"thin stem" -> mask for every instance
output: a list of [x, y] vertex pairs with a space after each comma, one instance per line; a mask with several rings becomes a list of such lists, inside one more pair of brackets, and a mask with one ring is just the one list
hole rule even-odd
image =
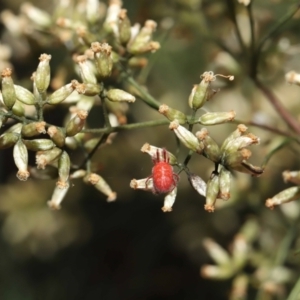
[[116, 126], [109, 128], [103, 128], [89, 129], [85, 129], [80, 132], [87, 133], [109, 133], [122, 131], [134, 129], [138, 129], [156, 126], [166, 125], [170, 123], [170, 121], [166, 119], [162, 119], [164, 120], [159, 120], [143, 122]]
[[300, 291], [300, 276], [299, 278], [294, 286], [287, 299], [288, 300], [295, 300], [299, 299]]
[[269, 39], [278, 33], [285, 23], [287, 23], [294, 15], [299, 9], [300, 8], [300, 4], [298, 2], [298, 4], [290, 9], [285, 15], [281, 17], [278, 21], [270, 30], [260, 41], [255, 51], [253, 58], [252, 64], [252, 68], [250, 76], [254, 79], [256, 78], [257, 71], [257, 67], [259, 60], [260, 55], [263, 47], [267, 41]]
[[268, 88], [261, 83], [258, 79], [254, 79], [254, 82], [256, 85], [266, 97], [273, 106], [277, 112], [287, 124], [290, 128], [294, 130], [295, 133], [300, 134], [300, 125], [298, 121], [290, 114], [277, 98], [273, 92]]
[[146, 104], [155, 109], [158, 110], [161, 104], [150, 94], [141, 86], [137, 83], [133, 77], [127, 74], [123, 76], [125, 80], [137, 89], [141, 95], [142, 99]]
[[249, 19], [251, 35], [250, 48], [250, 54], [253, 60], [254, 51], [255, 53], [255, 24], [253, 15], [252, 6], [253, 3], [251, 1], [247, 7], [247, 11]]
[[236, 15], [235, 3], [231, 0], [227, 0], [227, 5], [230, 17], [234, 25], [235, 32], [239, 42], [241, 49], [243, 53], [247, 53], [247, 49], [242, 38], [242, 36], [237, 22]]
[[248, 121], [248, 122], [235, 119], [235, 120], [232, 121], [232, 123], [239, 124], [243, 124], [247, 126], [254, 126], [259, 128], [282, 136], [291, 138], [292, 139], [298, 143], [300, 143], [300, 139], [294, 134], [293, 134], [289, 131], [280, 130], [280, 129], [273, 127], [269, 125], [264, 124], [255, 122], [256, 121]]

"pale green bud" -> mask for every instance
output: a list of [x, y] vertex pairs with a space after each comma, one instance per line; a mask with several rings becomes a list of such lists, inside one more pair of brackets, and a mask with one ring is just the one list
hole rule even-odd
[[215, 140], [214, 140], [210, 137], [207, 129], [205, 128], [203, 128], [195, 134], [198, 139], [203, 145], [204, 149], [203, 150], [203, 155], [207, 158], [216, 163], [218, 163], [220, 160], [220, 156], [221, 154], [220, 149], [218, 145]]
[[14, 161], [18, 169], [17, 175], [16, 175], [18, 179], [22, 181], [26, 181], [30, 175], [28, 171], [28, 153], [27, 148], [25, 145], [22, 141], [23, 140], [18, 140], [18, 141], [14, 146], [13, 153]]
[[229, 296], [229, 299], [232, 300], [241, 300], [246, 299], [245, 296], [248, 292], [249, 281], [249, 275], [244, 273], [236, 275], [234, 278], [233, 277], [231, 292]]
[[212, 239], [208, 238], [205, 238], [203, 242], [203, 245], [207, 251], [210, 256], [218, 266], [223, 267], [225, 266], [226, 267], [230, 266], [232, 263], [231, 258], [228, 252], [222, 247]]
[[137, 189], [148, 191], [153, 191], [153, 179], [151, 178], [145, 178], [143, 179], [138, 179], [140, 180], [134, 179], [132, 179], [130, 183], [130, 187], [136, 190]]
[[130, 20], [127, 15], [127, 10], [125, 9], [121, 9], [118, 16], [119, 20], [118, 25], [118, 36], [119, 40], [122, 45], [126, 45], [129, 41], [131, 37], [131, 24]]
[[87, 0], [86, 3], [86, 17], [87, 21], [91, 24], [93, 24], [97, 23], [100, 19], [101, 15], [100, 14], [100, 4], [99, 0]]
[[213, 172], [210, 178], [207, 183], [206, 202], [205, 206], [204, 204], [204, 209], [209, 212], [214, 212], [215, 207], [215, 203], [217, 199], [219, 192], [219, 175], [214, 173]]
[[248, 135], [244, 135], [236, 138], [228, 142], [226, 146], [223, 149], [224, 152], [228, 153], [237, 151], [254, 144], [259, 144], [260, 140], [259, 137], [258, 137], [251, 133], [246, 134]]
[[45, 11], [40, 9], [28, 2], [22, 3], [21, 10], [32, 22], [40, 27], [44, 28], [48, 28], [50, 27], [52, 23], [51, 16]]
[[242, 136], [247, 130], [248, 129], [244, 124], [240, 124], [236, 127], [238, 128], [230, 134], [224, 141], [221, 147], [221, 151], [222, 151], [227, 147], [228, 143], [234, 140], [238, 137]]
[[177, 187], [175, 187], [172, 191], [167, 194], [164, 199], [164, 206], [161, 208], [163, 212], [170, 212], [172, 211], [172, 207], [175, 201], [177, 194]]
[[73, 136], [80, 132], [84, 126], [85, 125], [85, 121], [88, 115], [88, 112], [84, 110], [78, 110], [75, 116], [67, 123], [66, 128], [66, 135], [69, 136]]
[[134, 38], [128, 43], [127, 48], [128, 52], [135, 55], [144, 53], [149, 52], [154, 52], [160, 48], [160, 44], [157, 42], [153, 42], [152, 39], [153, 32], [156, 30], [157, 24], [155, 21], [151, 20], [147, 20], [144, 26]]
[[285, 189], [271, 198], [267, 199], [265, 203], [266, 207], [273, 209], [274, 207], [275, 206], [290, 202], [296, 200], [298, 200], [300, 197], [300, 186], [296, 186]]
[[61, 186], [56, 186], [52, 195], [52, 198], [47, 203], [50, 209], [54, 210], [58, 210], [61, 209], [61, 203], [65, 197], [68, 191], [69, 187], [69, 183], [68, 182], [64, 188], [59, 187]]
[[203, 150], [203, 147], [199, 142], [195, 135], [184, 127], [180, 125], [178, 120], [175, 120], [171, 122], [169, 128], [174, 131], [174, 132], [179, 139], [185, 146], [193, 151], [198, 153], [201, 154]]
[[110, 89], [106, 94], [107, 99], [113, 102], [125, 102], [132, 103], [136, 100], [134, 96], [120, 89]]
[[159, 113], [160, 113], [165, 116], [168, 120], [173, 121], [176, 119], [178, 120], [180, 124], [184, 124], [187, 122], [187, 118], [185, 114], [180, 111], [179, 111], [168, 106], [169, 105], [162, 104], [159, 108]]
[[25, 112], [25, 109], [22, 103], [17, 100], [16, 100], [14, 105], [12, 109], [13, 114], [14, 114], [20, 117], [24, 116]]
[[295, 184], [300, 185], [300, 171], [284, 171], [282, 174], [284, 182], [291, 182]]
[[0, 149], [5, 149], [11, 147], [15, 145], [19, 138], [19, 134], [12, 132], [4, 132], [0, 137]]
[[24, 104], [29, 105], [33, 105], [37, 102], [36, 101], [34, 94], [27, 89], [23, 87], [18, 85], [14, 85], [16, 97], [18, 101], [22, 102]]
[[48, 134], [52, 140], [55, 144], [55, 145], [59, 147], [63, 147], [65, 143], [66, 134], [64, 129], [63, 129], [59, 127], [54, 126], [50, 126], [47, 131]]
[[99, 138], [93, 138], [91, 139], [90, 139], [84, 143], [84, 148], [88, 153], [92, 151], [95, 148], [99, 141]]
[[16, 124], [12, 126], [4, 132], [6, 133], [9, 132], [13, 132], [19, 134], [21, 133], [22, 128], [23, 124], [21, 123], [16, 123]]
[[60, 148], [54, 147], [53, 149], [42, 151], [38, 151], [36, 154], [36, 164], [38, 169], [45, 169], [46, 166], [50, 163], [56, 160], [61, 155], [62, 151]]
[[28, 124], [23, 125], [22, 128], [21, 133], [23, 137], [32, 137], [40, 134], [44, 134], [46, 133], [46, 129], [45, 128], [46, 122], [42, 121], [43, 122], [32, 122]]
[[78, 84], [79, 84], [77, 80], [72, 80], [71, 83], [65, 85], [58, 89], [54, 92], [48, 97], [47, 102], [48, 104], [53, 105], [58, 104], [64, 101], [75, 89]]
[[201, 116], [198, 120], [199, 123], [203, 125], [212, 125], [221, 124], [234, 120], [236, 114], [235, 111], [232, 111], [228, 112], [219, 112], [207, 113]]
[[255, 166], [245, 161], [242, 161], [240, 165], [229, 168], [231, 169], [240, 172], [252, 175], [253, 176], [258, 177], [264, 172], [264, 168], [257, 166]]
[[249, 251], [249, 247], [245, 238], [241, 235], [237, 234], [234, 239], [232, 245], [232, 263], [235, 269], [235, 270], [239, 270], [243, 268], [247, 262]]
[[49, 63], [51, 59], [51, 55], [45, 54], [41, 54], [41, 55], [39, 58], [40, 62], [35, 73], [34, 79], [36, 86], [36, 87], [39, 92], [40, 93], [44, 93], [47, 89], [49, 87], [50, 81], [50, 67]]
[[206, 193], [207, 187], [206, 183], [201, 177], [197, 175], [192, 173], [188, 173], [188, 179], [191, 185], [196, 191], [199, 194], [205, 197], [206, 197]]
[[[165, 149], [150, 145], [149, 143], [146, 143], [142, 146], [141, 151], [141, 152], [149, 154], [152, 160], [163, 161], [164, 161], [167, 159], [170, 164], [172, 165], [176, 165], [177, 163], [177, 159], [175, 155]], [[164, 153], [165, 153], [167, 157], [163, 157]]]
[[239, 150], [224, 152], [222, 156], [222, 160], [221, 160], [223, 165], [229, 168], [233, 168], [238, 166], [244, 161], [248, 160], [250, 157], [252, 153], [251, 152], [249, 149], [244, 148], [240, 150]]
[[91, 184], [95, 186], [95, 188], [107, 196], [107, 202], [111, 202], [116, 200], [117, 195], [116, 193], [112, 191], [110, 187], [104, 179], [100, 176], [98, 174], [92, 173], [87, 176], [86, 181], [90, 182]]
[[220, 172], [219, 181], [220, 179], [219, 186], [220, 190], [218, 195], [218, 199], [219, 198], [223, 200], [228, 200], [230, 197], [231, 179], [232, 176], [230, 171], [223, 167], [222, 167]]
[[58, 172], [59, 178], [56, 184], [56, 186], [60, 188], [61, 189], [65, 189], [69, 187], [69, 181], [68, 183], [70, 172], [70, 159], [68, 153], [65, 151], [63, 151], [60, 156], [58, 162]]
[[217, 280], [224, 280], [229, 278], [232, 277], [233, 273], [233, 269], [230, 267], [221, 267], [214, 265], [203, 265], [205, 266], [201, 267], [200, 273], [203, 278], [207, 278]]
[[1, 72], [2, 82], [2, 96], [4, 104], [8, 109], [9, 110], [11, 110], [13, 107], [16, 101], [16, 96], [14, 84], [11, 75], [12, 75], [12, 71], [10, 68], [6, 68]]
[[94, 53], [94, 57], [96, 66], [99, 74], [102, 78], [110, 76], [113, 66], [112, 49], [113, 48], [106, 43], [101, 44], [100, 42], [95, 42], [91, 44], [91, 48]]
[[85, 55], [78, 55], [75, 59], [75, 60], [79, 67], [82, 80], [84, 83], [88, 83], [97, 84], [97, 79], [96, 77], [90, 61], [87, 60], [87, 56]]
[[99, 84], [87, 83], [83, 83], [81, 84], [77, 84], [76, 87], [76, 91], [80, 94], [82, 94], [88, 96], [94, 96], [99, 95], [99, 94], [102, 90], [102, 86], [98, 85]]
[[78, 148], [78, 143], [76, 139], [77, 138], [71, 137], [66, 137], [65, 140], [65, 144], [69, 149], [74, 150]]
[[205, 102], [209, 100], [209, 89], [211, 82], [215, 80], [216, 78], [213, 72], [209, 71], [211, 72], [206, 72], [201, 75], [202, 80], [199, 85], [194, 85], [194, 86], [189, 97], [189, 105], [192, 109], [197, 110], [202, 107], [205, 103]]
[[85, 170], [82, 169], [74, 171], [71, 175], [70, 173], [70, 179], [74, 179], [83, 178], [85, 175], [86, 177], [87, 171]]
[[48, 139], [41, 139], [27, 140], [23, 139], [22, 141], [26, 146], [28, 150], [34, 151], [49, 150], [55, 147], [55, 145], [52, 140]]

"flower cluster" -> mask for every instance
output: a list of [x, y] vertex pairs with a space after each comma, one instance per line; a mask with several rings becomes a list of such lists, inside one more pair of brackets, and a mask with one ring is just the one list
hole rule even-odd
[[[204, 127], [199, 131], [194, 134], [192, 131], [193, 125], [197, 124], [204, 125], [212, 125], [225, 123], [233, 120], [235, 116], [235, 111], [225, 112], [208, 112], [196, 118], [195, 115], [191, 118], [187, 116], [182, 112], [163, 104], [159, 108], [159, 112], [171, 121], [169, 127], [175, 134], [178, 139], [184, 146], [190, 150], [190, 153], [183, 163], [179, 163], [174, 155], [163, 149], [159, 149], [148, 144], [143, 146], [142, 151], [148, 153], [152, 158], [154, 165], [151, 176], [140, 180], [133, 179], [130, 184], [131, 188], [152, 191], [156, 193], [166, 194], [163, 211], [170, 211], [175, 199], [177, 191], [177, 185], [179, 181], [179, 175], [183, 170], [187, 175], [191, 186], [201, 195], [206, 197], [206, 203], [204, 207], [206, 211], [213, 212], [215, 208], [215, 204], [218, 199], [223, 200], [228, 200], [230, 196], [231, 171], [236, 171], [249, 174], [253, 176], [260, 176], [263, 172], [263, 168], [250, 164], [247, 160], [251, 157], [251, 152], [247, 147], [259, 143], [259, 138], [251, 133], [247, 133], [247, 127], [242, 124], [238, 125], [236, 130], [229, 135], [220, 146], [217, 143], [209, 134], [208, 130]], [[203, 106], [211, 98], [214, 93], [210, 86], [211, 82], [215, 80], [218, 75], [214, 75], [213, 72], [205, 72], [201, 77], [201, 83], [193, 87], [189, 100], [189, 105], [195, 112]], [[204, 156], [215, 164], [215, 168], [207, 182], [206, 182], [199, 176], [190, 172], [187, 166], [188, 161], [193, 153]], [[169, 183], [170, 189], [163, 190], [156, 187], [158, 179], [161, 181]], [[168, 169], [164, 164], [170, 164], [178, 167], [178, 173], [174, 173], [171, 167]], [[222, 76], [233, 80], [232, 76], [223, 76]], [[184, 126], [187, 123], [189, 124], [189, 129]], [[160, 156], [164, 156], [162, 160]]]
[[[117, 127], [127, 123], [126, 115], [129, 103], [135, 103], [136, 97], [125, 90], [125, 82], [132, 68], [142, 68], [148, 61], [141, 55], [155, 51], [161, 47], [152, 37], [156, 27], [156, 22], [147, 19], [143, 27], [136, 23], [133, 27], [120, 0], [111, 0], [106, 8], [98, 1], [87, 1], [84, 5], [78, 4], [72, 11], [60, 2], [52, 16], [29, 3], [24, 3], [21, 7], [21, 16], [15, 16], [8, 10], [0, 17], [9, 31], [17, 30], [19, 34], [29, 29], [37, 32], [54, 30], [53, 34], [61, 40], [73, 54], [74, 69], [76, 78], [67, 83], [59, 74], [52, 75], [50, 68], [51, 54], [42, 54], [37, 68], [31, 77], [32, 87], [24, 87], [14, 83], [12, 71], [9, 67], [1, 71], [2, 83], [1, 87], [0, 128], [6, 126], [0, 137], [0, 149], [13, 147], [13, 158], [18, 169], [17, 176], [19, 180], [26, 181], [29, 176], [43, 178], [58, 178], [52, 196], [48, 204], [51, 209], [58, 209], [70, 186], [70, 181], [80, 178], [85, 182], [92, 185], [107, 196], [107, 201], [114, 201], [117, 195], [91, 165], [91, 158], [100, 146], [112, 143]], [[87, 122], [88, 115], [95, 105], [102, 105], [105, 123], [104, 127], [94, 133], [102, 133], [101, 137], [92, 137]], [[54, 109], [60, 104], [69, 105], [69, 112], [64, 121], [55, 120], [60, 126], [46, 122], [45, 111]], [[85, 150], [82, 165], [75, 165], [71, 160], [69, 151]], [[33, 151], [36, 159], [36, 167], [28, 166], [29, 151]], [[14, 28], [10, 25], [12, 18], [15, 22]], [[119, 81], [113, 85], [114, 80]], [[122, 77], [124, 82], [120, 84]]]

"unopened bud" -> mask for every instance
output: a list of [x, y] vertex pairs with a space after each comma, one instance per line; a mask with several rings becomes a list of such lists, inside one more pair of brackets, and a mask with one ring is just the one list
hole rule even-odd
[[189, 97], [189, 105], [192, 109], [197, 110], [202, 107], [205, 103], [205, 102], [209, 100], [209, 90], [211, 82], [215, 80], [216, 78], [213, 72], [209, 71], [210, 72], [206, 72], [201, 75], [202, 80], [201, 80], [200, 84], [194, 86], [191, 93]]
[[69, 181], [68, 183], [70, 172], [70, 159], [68, 153], [65, 151], [63, 151], [60, 156], [58, 160], [58, 172], [59, 178], [56, 184], [59, 188], [64, 189], [68, 187], [69, 185]]
[[102, 88], [100, 85], [91, 83], [81, 83], [76, 85], [76, 90], [78, 94], [81, 94], [87, 96], [94, 96], [99, 95], [102, 89]]
[[111, 75], [112, 68], [113, 66], [112, 51], [112, 47], [105, 43], [102, 44], [98, 42], [95, 42], [91, 44], [91, 48], [92, 50], [95, 54], [95, 63], [99, 74], [103, 79], [103, 77], [107, 77]]
[[87, 0], [86, 5], [86, 18], [90, 24], [94, 24], [98, 22], [99, 21], [101, 16], [100, 13], [100, 2], [97, 0]]
[[160, 113], [165, 116], [165, 117], [171, 121], [173, 121], [176, 119], [178, 120], [180, 124], [184, 124], [187, 122], [187, 118], [185, 114], [180, 111], [179, 111], [168, 106], [169, 105], [162, 104], [159, 108], [159, 113]]
[[79, 66], [80, 72], [81, 77], [84, 83], [91, 83], [95, 84], [97, 83], [97, 79], [96, 77], [90, 61], [87, 60], [87, 56], [85, 55], [78, 55], [75, 60]]
[[235, 267], [235, 269], [239, 270], [243, 268], [244, 267], [246, 263], [248, 258], [248, 254], [249, 248], [247, 242], [243, 236], [239, 234], [237, 234], [234, 239], [232, 245], [232, 260], [233, 264]]
[[110, 89], [107, 93], [106, 95], [107, 99], [113, 102], [125, 102], [132, 103], [136, 101], [135, 97], [127, 92], [124, 91], [120, 89]]
[[50, 126], [47, 131], [48, 134], [52, 140], [55, 144], [55, 145], [59, 147], [63, 147], [65, 143], [66, 133], [65, 135], [65, 130], [62, 128], [54, 126]]
[[201, 154], [203, 150], [203, 147], [199, 142], [195, 135], [184, 127], [180, 125], [178, 120], [175, 120], [171, 122], [169, 128], [174, 131], [174, 132], [179, 139], [185, 146], [193, 151], [198, 153]]
[[172, 207], [175, 201], [177, 193], [177, 187], [175, 187], [172, 191], [167, 194], [164, 199], [164, 206], [161, 208], [163, 212], [170, 212], [172, 211]]
[[45, 134], [46, 132], [45, 125], [47, 124], [43, 121], [41, 122], [34, 122], [27, 124], [23, 125], [21, 133], [23, 137], [32, 137], [41, 134]]
[[47, 103], [51, 105], [55, 105], [60, 103], [64, 101], [75, 89], [77, 84], [78, 84], [78, 81], [74, 80], [72, 80], [72, 82], [65, 85], [58, 89], [49, 96], [47, 100]]
[[233, 167], [230, 167], [230, 169], [240, 172], [252, 175], [253, 176], [258, 177], [264, 172], [264, 168], [257, 166], [255, 166], [251, 164], [246, 161], [242, 161], [241, 164]]
[[284, 171], [282, 174], [284, 182], [291, 182], [295, 184], [300, 185], [300, 171]]
[[205, 238], [203, 242], [203, 244], [211, 258], [212, 258], [217, 265], [222, 266], [227, 266], [231, 265], [231, 259], [227, 251], [212, 239], [208, 238]]
[[293, 84], [300, 85], [300, 74], [295, 72], [296, 71], [291, 71], [287, 73], [286, 72], [285, 79], [288, 83]]
[[12, 75], [12, 71], [10, 68], [6, 68], [1, 72], [2, 82], [2, 95], [3, 101], [6, 107], [10, 110], [12, 109], [16, 101], [16, 96], [14, 84], [11, 75]]
[[239, 274], [234, 278], [233, 279], [231, 292], [229, 298], [229, 299], [233, 300], [237, 300], [244, 299], [248, 292], [249, 280], [249, 275], [247, 274]]
[[199, 194], [205, 197], [206, 195], [207, 186], [205, 181], [199, 176], [195, 174], [191, 173], [188, 174], [188, 179], [191, 185], [197, 192]]
[[87, 118], [88, 114], [88, 112], [84, 110], [79, 110], [73, 118], [67, 123], [66, 128], [66, 135], [69, 136], [73, 136], [80, 132], [84, 126], [86, 118]]
[[234, 120], [236, 114], [235, 111], [232, 111], [228, 112], [219, 112], [207, 113], [201, 116], [198, 120], [199, 123], [203, 125], [212, 125], [221, 124]]
[[69, 149], [74, 150], [78, 148], [78, 143], [76, 139], [77, 138], [71, 137], [66, 137], [65, 140], [65, 144]]
[[222, 166], [220, 173], [219, 180], [219, 186], [220, 190], [219, 191], [218, 198], [222, 199], [223, 200], [228, 200], [230, 197], [230, 192], [231, 176], [232, 176], [230, 171], [223, 167]]
[[44, 93], [47, 89], [49, 87], [50, 81], [50, 67], [49, 63], [51, 59], [51, 55], [46, 54], [42, 54], [39, 58], [40, 62], [35, 73], [34, 82], [35, 80], [36, 87], [39, 92], [40, 93]]
[[[149, 154], [152, 160], [161, 161], [162, 161], [168, 160], [168, 164], [169, 163], [172, 165], [176, 165], [177, 163], [177, 159], [175, 155], [163, 148], [161, 148], [148, 144], [150, 143], [146, 143], [142, 146], [141, 151], [141, 152]], [[165, 153], [166, 157], [162, 157]]]
[[218, 145], [215, 140], [212, 139], [209, 134], [207, 129], [205, 128], [203, 128], [195, 134], [198, 139], [203, 145], [204, 149], [203, 150], [203, 155], [207, 158], [216, 163], [218, 163], [220, 160], [220, 156], [221, 154], [220, 149]]
[[22, 181], [26, 181], [30, 175], [28, 171], [28, 153], [27, 148], [25, 145], [22, 141], [23, 140], [18, 140], [18, 141], [14, 146], [13, 153], [14, 161], [18, 169], [17, 175], [16, 175], [18, 179]]
[[121, 9], [118, 16], [119, 20], [118, 24], [118, 28], [119, 34], [118, 33], [119, 40], [122, 45], [126, 45], [130, 39], [131, 37], [131, 24], [129, 19], [127, 15], [127, 10], [125, 9]]
[[4, 132], [0, 137], [0, 149], [5, 149], [11, 147], [15, 145], [19, 138], [19, 135], [13, 132]]
[[233, 272], [231, 267], [221, 267], [213, 265], [205, 265], [201, 268], [200, 272], [201, 276], [205, 278], [213, 279], [218, 280], [222, 280], [227, 279], [231, 277]]
[[70, 174], [70, 179], [74, 179], [83, 178], [85, 176], [86, 176], [87, 171], [82, 169], [78, 169], [80, 170], [77, 170]]
[[140, 31], [134, 38], [127, 46], [128, 52], [132, 54], [141, 54], [147, 52], [153, 52], [160, 48], [159, 43], [155, 42], [152, 41], [152, 36], [157, 26], [156, 22], [152, 20], [147, 20], [144, 26]]
[[53, 162], [53, 161], [57, 160], [60, 155], [61, 155], [62, 151], [60, 148], [55, 147], [55, 148], [48, 150], [42, 151], [38, 151], [36, 154], [36, 160], [37, 168], [40, 169], [45, 169], [45, 168], [48, 164]]
[[275, 206], [290, 202], [296, 200], [300, 198], [300, 186], [294, 186], [296, 187], [291, 187], [284, 190], [277, 194], [271, 198], [267, 199], [265, 203], [266, 207], [273, 209], [274, 207]]
[[50, 27], [52, 23], [51, 16], [45, 11], [40, 9], [28, 2], [24, 2], [21, 7], [21, 11], [35, 24], [43, 28], [48, 28]]
[[242, 136], [247, 130], [248, 129], [244, 124], [240, 124], [236, 127], [238, 128], [230, 134], [224, 141], [221, 147], [221, 151], [222, 151], [227, 147], [228, 143], [234, 140], [238, 137]]
[[259, 144], [260, 140], [261, 139], [253, 134], [249, 133], [246, 135], [244, 135], [236, 138], [232, 140], [227, 143], [226, 147], [223, 148], [223, 151], [228, 153], [231, 152], [237, 151], [254, 144]]
[[22, 103], [17, 100], [16, 100], [14, 105], [12, 109], [13, 114], [14, 114], [20, 117], [23, 117], [25, 113], [25, 109]]
[[27, 140], [23, 139], [22, 141], [26, 146], [28, 150], [34, 151], [49, 150], [55, 147], [55, 144], [51, 141], [53, 140], [47, 139], [41, 139]]
[[107, 196], [108, 196], [107, 201], [107, 202], [111, 202], [116, 200], [117, 194], [111, 190], [110, 186], [107, 183], [102, 177], [97, 174], [93, 173], [89, 175], [87, 179], [91, 184], [95, 186], [95, 188]]
[[18, 101], [22, 102], [24, 104], [29, 105], [33, 105], [37, 102], [36, 101], [34, 94], [27, 89], [23, 87], [18, 85], [14, 85], [16, 97]]
[[231, 151], [227, 151], [223, 153], [222, 160], [222, 164], [227, 167], [229, 168], [233, 168], [238, 166], [244, 161], [248, 160], [250, 157], [252, 153], [251, 152], [249, 149], [244, 148], [240, 150]]
[[66, 188], [62, 188], [58, 186], [57, 185], [54, 189], [54, 192], [53, 192], [51, 200], [47, 202], [48, 205], [50, 209], [54, 210], [58, 210], [61, 209], [61, 203], [65, 197], [67, 192], [68, 192], [69, 187], [69, 183], [67, 183], [65, 187]]
[[210, 178], [207, 183], [206, 202], [205, 206], [204, 204], [204, 209], [209, 212], [214, 212], [215, 207], [215, 203], [217, 199], [219, 192], [219, 175], [214, 173], [213, 172]]
[[137, 189], [148, 191], [153, 191], [153, 179], [151, 178], [146, 178], [142, 179], [136, 180], [138, 179], [132, 179], [130, 183], [130, 187], [136, 190]]

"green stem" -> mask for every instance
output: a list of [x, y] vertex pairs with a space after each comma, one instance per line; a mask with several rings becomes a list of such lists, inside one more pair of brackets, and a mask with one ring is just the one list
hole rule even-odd
[[300, 291], [300, 276], [299, 278], [294, 286], [287, 299], [288, 300], [295, 300], [299, 299]]
[[124, 76], [125, 80], [138, 90], [142, 99], [146, 104], [155, 109], [158, 110], [161, 104], [139, 84], [135, 80], [133, 77], [127, 74]]
[[257, 71], [257, 67], [259, 60], [260, 55], [263, 47], [267, 41], [268, 40], [279, 32], [283, 25], [289, 21], [299, 9], [300, 8], [300, 4], [297, 4], [297, 5], [291, 8], [285, 15], [280, 18], [277, 22], [270, 30], [260, 41], [256, 49], [253, 57], [252, 66], [252, 70], [250, 75], [254, 80], [256, 77]]

